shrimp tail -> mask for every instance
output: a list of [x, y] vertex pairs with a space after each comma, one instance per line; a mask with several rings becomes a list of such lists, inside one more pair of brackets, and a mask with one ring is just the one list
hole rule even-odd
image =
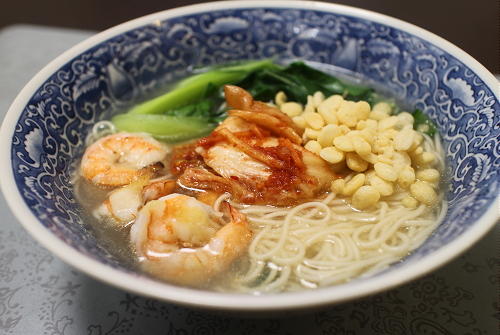
[[227, 202], [224, 202], [225, 211], [230, 215], [231, 221], [235, 224], [246, 226], [248, 225], [248, 222], [246, 216], [237, 210]]
[[152, 200], [156, 200], [164, 196], [174, 193], [177, 186], [176, 180], [168, 179], [157, 180], [153, 181], [148, 185], [145, 186], [142, 191], [142, 195], [144, 203]]

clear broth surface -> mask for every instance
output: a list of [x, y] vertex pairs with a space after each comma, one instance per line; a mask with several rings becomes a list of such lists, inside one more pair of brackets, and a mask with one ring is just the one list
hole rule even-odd
[[[105, 199], [110, 190], [102, 189], [95, 186], [78, 176], [74, 184], [76, 196], [82, 206], [83, 220], [86, 225], [90, 227], [96, 238], [108, 252], [129, 268], [140, 271], [139, 263], [129, 238], [129, 232], [131, 223], [123, 227], [119, 228], [114, 224], [105, 220], [98, 220], [91, 214]], [[373, 83], [362, 78], [360, 76], [348, 71], [340, 69], [334, 66], [325, 64], [311, 63], [313, 67], [338, 77], [345, 81], [356, 84], [364, 84], [371, 87], [374, 87]], [[203, 289], [213, 289], [220, 290], [220, 288], [226, 286], [228, 282], [239, 275], [238, 269], [244, 268], [249, 258], [244, 256], [233, 265], [231, 270], [226, 274], [220, 276], [211, 282], [209, 286]], [[387, 89], [376, 89], [381, 96], [389, 96]], [[399, 108], [407, 106], [402, 102], [397, 100], [397, 105]], [[191, 192], [187, 191], [184, 193], [188, 194]]]

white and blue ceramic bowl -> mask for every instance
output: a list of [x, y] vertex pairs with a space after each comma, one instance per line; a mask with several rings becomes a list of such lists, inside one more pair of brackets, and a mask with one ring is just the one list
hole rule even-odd
[[[499, 214], [500, 166], [500, 105], [497, 81], [484, 67], [460, 49], [427, 31], [393, 18], [367, 11], [343, 6], [303, 1], [236, 1], [203, 4], [161, 12], [122, 24], [97, 35], [70, 49], [47, 66], [28, 83], [11, 106], [1, 129], [1, 186], [9, 205], [19, 220], [36, 240], [72, 266], [102, 281], [139, 294], [178, 303], [228, 310], [279, 310], [335, 303], [385, 290], [423, 275], [452, 259], [478, 241], [495, 223]], [[182, 288], [155, 281], [128, 268], [101, 246], [81, 217], [71, 181], [76, 165], [84, 150], [84, 138], [95, 122], [110, 117], [113, 112], [155, 91], [165, 83], [183, 77], [192, 66], [219, 64], [234, 60], [269, 58], [283, 60], [300, 59], [334, 65], [357, 73], [384, 88], [397, 98], [425, 111], [438, 126], [445, 146], [449, 184], [447, 195], [449, 210], [443, 222], [421, 247], [403, 260], [379, 274], [340, 285], [316, 290], [265, 296], [226, 294]]]

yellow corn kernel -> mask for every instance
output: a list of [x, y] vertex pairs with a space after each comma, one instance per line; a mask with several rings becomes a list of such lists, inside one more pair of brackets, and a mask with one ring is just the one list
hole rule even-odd
[[405, 151], [409, 150], [412, 145], [415, 132], [412, 128], [404, 128], [404, 129], [398, 132], [394, 138], [394, 149], [398, 150], [399, 151]]
[[358, 121], [356, 107], [356, 103], [352, 101], [343, 101], [339, 108], [337, 112], [337, 118], [339, 122], [349, 127], [355, 127]]
[[380, 103], [375, 104], [371, 111], [369, 115], [369, 119], [375, 120], [378, 121], [385, 119], [389, 117], [391, 113], [391, 108], [389, 104], [384, 102], [380, 102]]
[[348, 134], [351, 131], [349, 127], [343, 124], [338, 126], [340, 127], [340, 128], [344, 135]]
[[360, 209], [365, 209], [370, 207], [374, 205], [378, 202], [380, 198], [380, 194], [374, 187], [370, 186], [360, 186], [354, 193], [352, 197], [352, 203], [355, 208]]
[[392, 143], [392, 138], [391, 140], [390, 132], [385, 131], [381, 131], [377, 129], [377, 138], [389, 142], [387, 143]]
[[292, 118], [292, 120], [298, 127], [302, 128], [306, 128], [307, 126], [307, 124], [303, 116], [299, 115]]
[[386, 146], [388, 146], [392, 145], [391, 141], [385, 137], [379, 135], [378, 137], [377, 135], [372, 144], [372, 151], [375, 153], [383, 153]]
[[[414, 155], [414, 159], [413, 159], [416, 164], [420, 166], [425, 166], [430, 165], [435, 162], [436, 158], [435, 154], [434, 154], [430, 152], [422, 152], [422, 153]], [[416, 152], [420, 148], [417, 148]]]
[[413, 151], [419, 147], [423, 141], [423, 137], [419, 132], [415, 132], [414, 135], [413, 142], [409, 150], [409, 151]]
[[418, 201], [414, 198], [410, 196], [406, 196], [402, 201], [403, 206], [407, 207], [405, 208], [413, 209], [417, 207], [418, 205]]
[[366, 127], [360, 131], [360, 136], [367, 142], [371, 145], [373, 144], [376, 138], [377, 132], [375, 127], [375, 129], [370, 127]]
[[275, 104], [279, 107], [284, 104], [287, 100], [287, 96], [286, 95], [283, 91], [280, 91], [276, 94], [275, 99]]
[[346, 183], [344, 179], [337, 179], [331, 182], [331, 191], [335, 193], [336, 194], [342, 194], [343, 191]]
[[398, 179], [398, 183], [401, 187], [405, 189], [409, 187], [415, 180], [415, 172], [414, 170], [411, 166], [407, 165], [401, 169]]
[[343, 101], [344, 100], [342, 96], [338, 95], [334, 95], [329, 97], [323, 101], [321, 103], [317, 108], [318, 108], [318, 112], [333, 113], [339, 108]]
[[393, 183], [385, 180], [374, 174], [369, 178], [371, 186], [372, 186], [379, 192], [381, 196], [388, 196], [393, 194], [394, 190]]
[[284, 113], [288, 115], [290, 117], [294, 117], [299, 115], [302, 114], [303, 110], [302, 105], [296, 102], [285, 102], [280, 105], [280, 110]]
[[377, 157], [376, 163], [378, 162], [390, 165], [394, 163], [393, 162], [392, 157], [391, 157], [387, 154], [379, 154]]
[[416, 176], [419, 180], [425, 181], [431, 183], [436, 183], [438, 182], [440, 178], [440, 174], [438, 170], [434, 169], [423, 169], [425, 170], [421, 170], [417, 171]]
[[333, 144], [340, 150], [344, 151], [345, 152], [350, 152], [354, 151], [354, 147], [351, 138], [345, 135], [344, 135], [336, 137], [333, 141]]
[[374, 164], [374, 167], [375, 171], [379, 177], [385, 180], [390, 181], [392, 182], [397, 180], [398, 176], [398, 175], [394, 168], [390, 165], [385, 163], [379, 162], [378, 162]]
[[321, 149], [319, 156], [328, 162], [334, 164], [341, 162], [344, 158], [345, 157], [344, 152], [339, 150], [334, 147], [331, 146]]
[[325, 100], [325, 96], [324, 95], [321, 91], [318, 91], [314, 93], [313, 98], [313, 104], [317, 109], [321, 103]]
[[401, 112], [396, 116], [398, 120], [396, 124], [396, 128], [401, 129], [402, 129], [409, 126], [412, 128], [413, 128], [414, 119], [412, 115], [410, 113], [406, 112]]
[[363, 137], [359, 136], [353, 136], [355, 137], [351, 137], [351, 138], [355, 152], [359, 154], [361, 156], [365, 156], [370, 154], [371, 152], [371, 147], [370, 145]]
[[348, 167], [352, 170], [357, 172], [361, 172], [365, 171], [368, 167], [368, 163], [357, 154], [356, 153], [348, 152], [345, 157], [346, 163]]
[[427, 124], [420, 124], [417, 128], [418, 131], [422, 133], [428, 132], [429, 130], [429, 125]]
[[389, 159], [393, 160], [392, 159], [395, 153], [394, 149], [392, 145], [389, 145], [382, 148], [383, 155]]
[[359, 120], [357, 124], [356, 125], [356, 130], [363, 130], [366, 126], [366, 120]]
[[[374, 128], [375, 131], [377, 129], [377, 125], [376, 121], [368, 119], [364, 119], [366, 120], [359, 120], [356, 126], [356, 130], [362, 130], [368, 128]], [[375, 122], [375, 127], [373, 127], [371, 122]]]
[[309, 151], [319, 155], [319, 154], [321, 150], [322, 149], [320, 144], [316, 141], [315, 140], [311, 140], [307, 142], [304, 147], [305, 149], [309, 150]]
[[393, 139], [397, 136], [398, 132], [396, 129], [392, 128], [388, 129], [387, 128], [384, 132], [383, 130], [382, 136], [383, 136], [390, 140], [395, 140]]
[[325, 122], [324, 123], [337, 125], [338, 124], [338, 120], [334, 110], [329, 110], [318, 108], [318, 112], [323, 118]]
[[377, 121], [380, 121], [389, 117], [390, 115], [383, 112], [379, 111], [372, 110], [369, 115], [369, 119]]
[[322, 146], [323, 147], [331, 146], [333, 144], [333, 140], [337, 137], [342, 135], [342, 132], [340, 128], [336, 125], [329, 124], [329, 125], [324, 126], [321, 130], [318, 136], [318, 141]]
[[372, 169], [370, 169], [364, 172], [365, 176], [365, 185], [371, 185], [371, 180], [376, 174], [374, 170]]
[[307, 98], [307, 102], [305, 107], [304, 109], [304, 113], [315, 113], [316, 111], [316, 109], [314, 105], [313, 97], [310, 94]]
[[426, 182], [422, 181], [417, 181], [411, 185], [410, 188], [410, 192], [412, 196], [420, 202], [425, 204], [429, 206], [433, 204], [436, 200], [437, 199], [437, 195], [431, 185]]
[[411, 165], [412, 162], [410, 156], [406, 153], [408, 152], [394, 152], [392, 158], [392, 164], [394, 168], [398, 171], [401, 171], [405, 166], [410, 165]]
[[373, 111], [379, 111], [389, 115], [392, 113], [392, 108], [389, 103], [383, 102], [378, 102], [380, 103], [375, 104], [373, 108]]
[[348, 181], [345, 185], [342, 193], [347, 196], [351, 196], [357, 189], [364, 185], [365, 179], [365, 175], [362, 173], [360, 173], [355, 175], [352, 179]]
[[368, 119], [366, 121], [365, 119], [366, 125], [365, 129], [366, 128], [370, 128], [375, 130], [376, 131], [378, 127], [378, 122], [376, 120]]
[[378, 162], [379, 161], [378, 156], [371, 152], [366, 155], [360, 155], [364, 160], [371, 164], [374, 164]]
[[303, 137], [306, 139], [312, 139], [316, 140], [318, 137], [320, 132], [316, 130], [314, 130], [310, 128], [306, 128], [304, 132]]
[[397, 122], [397, 118], [395, 116], [391, 116], [389, 117], [379, 121], [378, 126], [379, 131], [383, 131], [389, 129], [394, 128]]
[[323, 118], [320, 114], [316, 113], [305, 113], [304, 116], [304, 118], [309, 126], [314, 129], [316, 130], [320, 130], [324, 125], [325, 124]]
[[428, 165], [434, 163], [436, 159], [436, 155], [434, 153], [428, 152], [423, 152], [421, 158], [422, 156], [422, 160], [423, 164], [427, 164]]
[[424, 152], [422, 147], [420, 146], [419, 146], [410, 154], [417, 156], [417, 155], [421, 155]]
[[361, 132], [360, 130], [350, 130], [346, 135], [352, 138], [352, 137], [359, 136], [360, 136]]
[[360, 120], [365, 120], [369, 117], [371, 109], [369, 104], [365, 101], [359, 101], [355, 103], [357, 104], [356, 105], [357, 119]]

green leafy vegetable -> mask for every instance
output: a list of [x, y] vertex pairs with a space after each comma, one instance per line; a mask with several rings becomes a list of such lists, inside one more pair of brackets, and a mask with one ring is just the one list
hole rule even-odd
[[259, 71], [254, 72], [237, 84], [248, 90], [256, 100], [267, 101], [272, 100], [277, 92], [283, 91], [291, 101], [296, 101], [305, 104], [307, 101], [307, 96], [319, 91], [323, 92], [327, 96], [335, 94], [343, 95], [346, 99], [355, 101], [364, 100], [373, 103], [376, 98], [374, 90], [368, 87], [348, 84], [343, 82], [337, 78], [328, 74], [315, 69], [302, 62], [295, 62], [285, 67], [275, 67], [265, 68]]
[[131, 109], [128, 113], [137, 114], [160, 114], [165, 113], [176, 108], [181, 107], [200, 100], [206, 95], [207, 86], [211, 85], [220, 86], [225, 84], [234, 83], [241, 80], [250, 73], [259, 69], [276, 66], [269, 60], [263, 60], [259, 61], [253, 61], [233, 66], [218, 68], [189, 77], [177, 84], [171, 91], [153, 99], [138, 105]]
[[412, 114], [414, 118], [414, 129], [426, 134], [430, 136], [434, 136], [437, 130], [436, 126], [421, 110], [417, 109], [416, 109]]
[[161, 140], [169, 142], [176, 142], [198, 137], [204, 136], [211, 132], [215, 127], [216, 123], [211, 122], [207, 119], [194, 116], [161, 115], [157, 114], [138, 114], [126, 113], [115, 116], [112, 121], [118, 130], [130, 132], [142, 132], [147, 133]]
[[180, 141], [202, 136], [207, 134], [221, 121], [227, 116], [221, 106], [224, 100], [221, 94], [221, 87], [226, 84], [238, 82], [250, 73], [259, 69], [277, 66], [269, 60], [247, 62], [236, 65], [213, 69], [187, 78], [178, 83], [172, 90], [165, 94], [136, 106], [127, 113], [115, 116], [112, 120], [119, 131], [140, 132], [146, 132], [159, 139], [169, 142]]
[[180, 116], [185, 116], [205, 118], [210, 123], [217, 123], [223, 120], [227, 116], [225, 110], [221, 106], [224, 101], [220, 87], [216, 86], [211, 83], [209, 83], [206, 88], [205, 93], [202, 99], [198, 101], [185, 106], [166, 111], [161, 115]]
[[[222, 93], [224, 84], [235, 84], [249, 91], [255, 100], [266, 101], [273, 100], [277, 92], [284, 91], [289, 100], [306, 104], [308, 96], [320, 91], [326, 95], [341, 94], [345, 99], [357, 101], [362, 100], [368, 101], [372, 105], [381, 99], [370, 87], [348, 84], [333, 76], [315, 69], [302, 62], [294, 62], [285, 67], [274, 64], [271, 60], [248, 61], [237, 65], [213, 68], [205, 72], [191, 76], [181, 81], [169, 92], [134, 107], [127, 113], [116, 116], [111, 120], [119, 130], [133, 132], [146, 132], [162, 140], [171, 142], [180, 141], [202, 136], [209, 133], [221, 121], [227, 116], [226, 111], [222, 108], [224, 100]], [[413, 113], [415, 120], [415, 128], [423, 127], [425, 132], [431, 136], [435, 133], [436, 127], [422, 112], [417, 110]]]

